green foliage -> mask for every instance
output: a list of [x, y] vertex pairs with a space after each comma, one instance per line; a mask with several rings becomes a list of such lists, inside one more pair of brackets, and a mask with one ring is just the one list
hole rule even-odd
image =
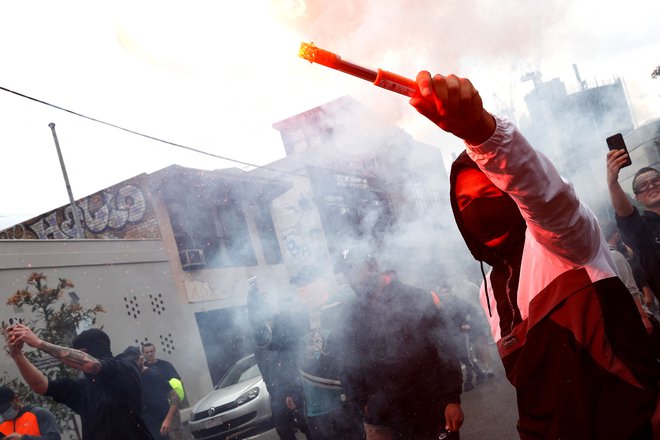
[[[7, 304], [31, 311], [31, 319], [25, 322], [39, 338], [54, 344], [62, 346], [69, 346], [76, 333], [77, 328], [82, 324], [95, 324], [97, 314], [106, 312], [100, 304], [92, 308], [84, 308], [75, 300], [67, 301], [63, 300], [64, 290], [75, 287], [69, 279], [59, 278], [55, 288], [48, 287], [47, 278], [44, 274], [35, 272], [28, 275], [26, 287], [17, 291], [7, 299]], [[50, 410], [56, 418], [62, 432], [75, 432], [80, 439], [79, 431], [72, 411], [65, 406], [56, 403], [49, 398], [35, 394], [18, 378], [8, 379], [5, 372], [3, 382], [14, 389], [23, 403], [28, 403], [44, 407]], [[64, 377], [76, 378], [81, 375], [78, 370], [71, 368], [56, 360], [49, 355], [36, 350], [28, 350], [24, 349], [25, 357], [34, 364], [50, 379]], [[8, 325], [2, 322], [3, 329]]]

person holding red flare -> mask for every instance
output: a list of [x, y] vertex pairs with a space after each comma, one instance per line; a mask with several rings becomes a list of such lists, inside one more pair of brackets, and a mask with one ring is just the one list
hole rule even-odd
[[660, 367], [631, 296], [617, 275], [608, 247], [594, 215], [577, 197], [571, 185], [564, 180], [546, 157], [533, 149], [512, 123], [485, 110], [479, 92], [468, 79], [455, 76], [433, 75], [423, 70], [416, 77], [418, 89], [409, 103], [437, 126], [465, 141], [466, 150], [452, 163], [450, 199], [456, 223], [474, 259], [493, 267], [484, 278], [480, 295], [508, 378], [516, 388], [519, 414], [518, 430], [522, 439], [610, 439], [623, 440], [660, 438], [652, 430], [652, 418], [656, 408]]

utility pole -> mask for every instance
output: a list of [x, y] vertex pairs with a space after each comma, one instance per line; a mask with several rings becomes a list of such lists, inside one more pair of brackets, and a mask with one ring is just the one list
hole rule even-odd
[[75, 225], [76, 225], [76, 238], [84, 238], [84, 231], [83, 231], [77, 208], [75, 204], [71, 188], [65, 166], [59, 143], [55, 129], [55, 123], [50, 122], [49, 126], [51, 129], [60, 163], [72, 211]]

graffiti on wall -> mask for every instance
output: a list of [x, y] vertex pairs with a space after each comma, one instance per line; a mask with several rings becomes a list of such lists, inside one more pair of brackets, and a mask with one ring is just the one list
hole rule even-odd
[[275, 212], [274, 219], [278, 224], [277, 226], [284, 250], [284, 256], [287, 266], [293, 271], [311, 261], [318, 261], [325, 256], [324, 248], [325, 240], [314, 202], [310, 194], [304, 191], [291, 190], [274, 204]]
[[[161, 238], [155, 214], [147, 200], [143, 190], [136, 184], [126, 182], [107, 189], [75, 202], [84, 233], [84, 238], [93, 239], [116, 238]], [[27, 221], [0, 232], [0, 239], [69, 239], [81, 237], [76, 225], [71, 204], [60, 208]]]
[[79, 206], [83, 213], [85, 227], [94, 233], [101, 233], [107, 229], [120, 230], [130, 223], [138, 223], [143, 219], [146, 212], [146, 200], [144, 194], [140, 188], [131, 184], [118, 188], [116, 193], [112, 193], [107, 191], [95, 196], [82, 200]]

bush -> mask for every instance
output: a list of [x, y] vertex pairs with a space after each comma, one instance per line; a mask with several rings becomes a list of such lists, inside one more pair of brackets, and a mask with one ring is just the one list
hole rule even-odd
[[[42, 273], [33, 272], [27, 278], [27, 285], [9, 297], [6, 304], [31, 312], [30, 317], [25, 322], [39, 338], [59, 346], [69, 346], [81, 325], [95, 325], [97, 314], [106, 312], [100, 304], [90, 308], [83, 308], [74, 294], [69, 301], [63, 299], [64, 291], [74, 287], [72, 281], [60, 277], [56, 288], [49, 288], [47, 284], [47, 276]], [[77, 439], [81, 438], [76, 419], [73, 412], [67, 407], [56, 403], [50, 398], [33, 393], [29, 387], [18, 378], [9, 379], [5, 371], [3, 382], [17, 393], [22, 402], [44, 407], [51, 411], [56, 418], [62, 432], [74, 432]], [[77, 378], [81, 372], [67, 366], [48, 355], [37, 350], [26, 351], [24, 356], [35, 365], [50, 379], [62, 377]], [[6, 328], [8, 324], [2, 321], [2, 329]]]

